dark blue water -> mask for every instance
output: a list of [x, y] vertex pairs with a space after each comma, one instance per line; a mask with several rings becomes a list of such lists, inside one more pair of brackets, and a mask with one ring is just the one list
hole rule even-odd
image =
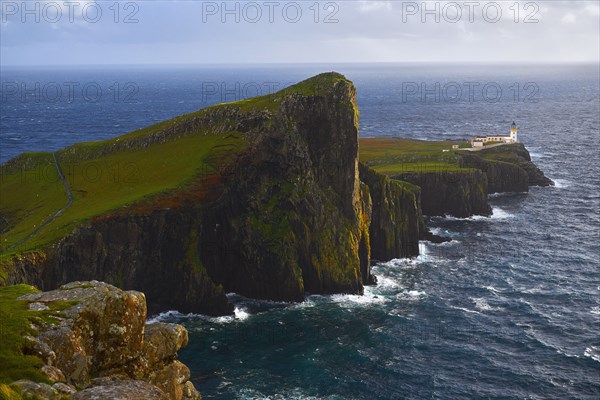
[[[520, 127], [519, 136], [531, 152], [534, 161], [558, 184], [552, 188], [532, 188], [529, 194], [505, 194], [491, 198], [494, 211], [492, 218], [436, 218], [429, 221], [434, 230], [454, 240], [441, 246], [421, 242], [422, 256], [411, 260], [396, 260], [373, 267], [380, 285], [367, 289], [365, 295], [310, 296], [300, 305], [254, 301], [230, 295], [236, 304], [236, 317], [211, 318], [170, 313], [158, 318], [182, 323], [190, 330], [190, 345], [179, 356], [192, 369], [192, 379], [205, 398], [338, 399], [549, 399], [600, 399], [600, 326], [599, 197], [600, 82], [598, 66], [403, 66], [343, 65], [334, 67], [307, 65], [271, 67], [83, 70], [2, 70], [1, 161], [25, 151], [57, 149], [78, 141], [106, 138], [207, 105], [268, 92], [321, 71], [335, 69], [347, 75], [358, 88], [362, 136], [395, 136], [436, 139], [494, 132], [505, 134], [514, 119]], [[49, 82], [87, 85], [88, 93], [75, 89], [71, 100], [66, 90], [57, 99]], [[27, 92], [14, 88], [25, 82]], [[99, 86], [103, 96], [92, 96]]]

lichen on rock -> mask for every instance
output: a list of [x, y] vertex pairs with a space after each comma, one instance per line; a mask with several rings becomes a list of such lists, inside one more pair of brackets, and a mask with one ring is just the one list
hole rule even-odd
[[73, 282], [52, 291], [27, 294], [17, 300], [50, 306], [54, 303], [72, 304], [62, 310], [57, 323], [38, 322], [35, 327], [37, 334], [30, 339], [27, 351], [40, 357], [46, 364], [41, 368], [51, 382], [56, 382], [54, 386], [28, 381], [14, 382], [21, 392], [49, 398], [98, 399], [127, 399], [131, 398], [160, 399], [196, 399], [200, 396], [189, 381], [190, 375], [189, 369], [177, 359], [177, 352], [188, 344], [188, 334], [184, 327], [174, 324], [158, 323], [146, 324], [147, 309], [144, 294], [136, 291], [124, 291], [106, 283], [95, 281], [85, 282]]

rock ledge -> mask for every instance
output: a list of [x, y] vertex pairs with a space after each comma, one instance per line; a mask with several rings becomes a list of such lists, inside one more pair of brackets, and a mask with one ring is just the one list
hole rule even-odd
[[177, 400], [200, 399], [200, 395], [189, 380], [191, 371], [177, 359], [177, 352], [188, 344], [187, 330], [180, 325], [161, 323], [146, 324], [147, 308], [144, 294], [136, 291], [124, 291], [103, 282], [91, 281], [87, 282], [72, 282], [53, 291], [29, 294], [18, 299], [30, 302], [30, 309], [40, 309], [58, 301], [65, 306], [56, 322], [35, 321], [36, 336], [31, 336], [24, 352], [41, 358], [46, 364], [41, 368], [53, 385], [22, 380], [15, 382], [11, 386], [18, 388], [24, 396], [47, 399], [173, 399]]

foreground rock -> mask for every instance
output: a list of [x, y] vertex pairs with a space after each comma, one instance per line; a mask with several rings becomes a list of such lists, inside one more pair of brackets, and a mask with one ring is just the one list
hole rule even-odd
[[88, 282], [72, 282], [53, 291], [30, 294], [18, 298], [29, 302], [32, 309], [59, 302], [67, 306], [57, 321], [48, 322], [38, 321], [35, 325], [37, 334], [31, 337], [25, 352], [40, 357], [46, 364], [42, 370], [55, 385], [23, 381], [13, 383], [24, 392], [44, 398], [102, 399], [200, 399], [199, 395], [189, 380], [190, 374], [189, 369], [177, 360], [177, 352], [188, 344], [187, 331], [181, 325], [159, 323], [146, 325], [146, 301], [143, 293], [132, 291], [124, 291], [103, 282], [92, 281]]

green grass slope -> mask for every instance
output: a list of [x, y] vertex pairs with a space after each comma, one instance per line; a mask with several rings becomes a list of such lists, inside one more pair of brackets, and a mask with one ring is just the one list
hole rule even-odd
[[[140, 149], [119, 151], [95, 158], [77, 157], [79, 152], [89, 150], [85, 144], [57, 152], [57, 157], [74, 198], [73, 204], [54, 220], [35, 235], [18, 246], [7, 251], [4, 255], [30, 249], [40, 249], [67, 234], [74, 226], [91, 218], [166, 191], [182, 188], [195, 176], [215, 170], [215, 165], [210, 164], [210, 156], [218, 151], [218, 145], [231, 144], [235, 149], [242, 146], [240, 135], [217, 136], [206, 136], [198, 134], [181, 137], [174, 140]], [[1, 185], [1, 198], [0, 213], [5, 219], [8, 227], [0, 237], [3, 249], [9, 247], [22, 239], [67, 204], [68, 200], [63, 184], [58, 175], [51, 153], [36, 153], [27, 156], [41, 160], [35, 167], [25, 170], [20, 169], [3, 174]], [[65, 152], [70, 152], [67, 162], [62, 161]], [[99, 146], [95, 143], [89, 146]]]
[[[231, 154], [241, 151], [247, 144], [247, 136], [230, 128], [236, 125], [232, 118], [249, 113], [273, 115], [287, 95], [318, 96], [341, 80], [347, 81], [341, 74], [325, 73], [296, 84], [274, 94], [209, 107], [190, 114], [183, 115], [109, 140], [80, 143], [56, 152], [56, 156], [73, 196], [73, 203], [54, 219], [55, 214], [68, 204], [68, 197], [55, 165], [52, 153], [44, 152], [22, 154], [0, 167], [0, 261], [16, 254], [45, 249], [70, 232], [74, 227], [91, 219], [138, 203], [147, 202], [161, 195], [184, 190], [202, 178], [218, 171]], [[38, 233], [26, 238], [38, 229]]]
[[[452, 149], [452, 145], [457, 145], [461, 148], [471, 147], [467, 141], [428, 141], [391, 138], [362, 138], [359, 145], [360, 161], [382, 174], [391, 176], [403, 173], [414, 172], [442, 172], [446, 171], [459, 172], [466, 172], [470, 170], [458, 166], [459, 158]], [[445, 148], [450, 151], [444, 152]]]
[[61, 311], [76, 304], [72, 302], [59, 301], [48, 303], [49, 309], [41, 311], [30, 310], [27, 301], [17, 300], [19, 296], [40, 291], [29, 285], [21, 284], [7, 287], [0, 287], [0, 344], [0, 384], [5, 384], [20, 379], [28, 379], [39, 382], [48, 382], [47, 378], [38, 368], [43, 365], [43, 361], [34, 356], [24, 354], [23, 350], [27, 347], [28, 342], [27, 335], [32, 335], [36, 333], [32, 326], [32, 322], [47, 324], [53, 324], [59, 321], [58, 317]]

